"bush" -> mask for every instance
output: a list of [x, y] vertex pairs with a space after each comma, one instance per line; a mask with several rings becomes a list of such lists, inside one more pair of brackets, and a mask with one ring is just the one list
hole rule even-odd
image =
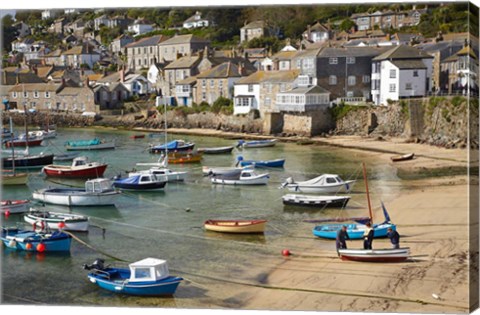
[[456, 107], [457, 107], [462, 103], [466, 100], [465, 99], [463, 96], [457, 96], [459, 95], [452, 97], [451, 104]]
[[358, 110], [366, 107], [367, 106], [362, 106], [354, 105], [356, 106], [350, 105], [345, 105], [342, 101], [342, 103], [333, 107], [329, 109], [332, 116], [335, 121], [337, 121], [341, 119], [346, 116], [349, 112]]
[[223, 107], [227, 107], [232, 106], [232, 110], [233, 108], [233, 104], [232, 100], [229, 99], [224, 97], [219, 97], [213, 104], [211, 108], [211, 111], [215, 113], [219, 113], [222, 109]]

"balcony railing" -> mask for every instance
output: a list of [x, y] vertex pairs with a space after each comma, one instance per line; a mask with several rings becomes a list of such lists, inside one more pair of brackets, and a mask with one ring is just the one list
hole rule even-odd
[[278, 111], [291, 112], [303, 112], [316, 110], [329, 107], [328, 106], [328, 104], [309, 104], [305, 105], [305, 104], [300, 105], [296, 104], [276, 104], [274, 108]]

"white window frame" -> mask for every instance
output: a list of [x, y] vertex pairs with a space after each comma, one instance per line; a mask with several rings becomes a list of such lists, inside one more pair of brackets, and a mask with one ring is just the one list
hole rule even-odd
[[368, 75], [363, 75], [362, 80], [363, 83], [370, 83], [371, 79], [370, 81], [370, 76]]
[[50, 98], [51, 95], [49, 91], [45, 91], [45, 98]]
[[16, 98], [15, 99], [18, 97], [17, 92], [12, 92], [12, 98]]
[[38, 91], [34, 91], [33, 94], [33, 98], [39, 98], [40, 94]]
[[394, 82], [393, 84], [389, 84], [389, 92], [391, 93], [395, 93], [396, 91], [396, 85]]
[[408, 82], [405, 84], [405, 90], [410, 90], [408, 91], [413, 90], [413, 88], [412, 83]]
[[396, 78], [396, 69], [390, 69], [389, 78]]
[[329, 60], [329, 64], [333, 65], [334, 64], [338, 64], [338, 58], [336, 57], [330, 57]]
[[356, 85], [356, 77], [354, 76], [348, 76], [347, 80], [348, 86], [352, 86]]
[[349, 64], [355, 64], [355, 57], [346, 57], [346, 63]]
[[329, 85], [337, 85], [337, 76], [333, 75], [330, 75], [329, 78]]

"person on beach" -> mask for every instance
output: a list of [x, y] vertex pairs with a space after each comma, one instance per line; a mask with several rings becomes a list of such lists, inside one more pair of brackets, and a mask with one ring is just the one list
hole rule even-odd
[[348, 239], [349, 241], [349, 236], [347, 232], [347, 226], [343, 225], [340, 230], [337, 231], [336, 240], [336, 247], [337, 251], [340, 249], [347, 249], [346, 240]]
[[398, 232], [389, 227], [387, 230], [387, 236], [390, 240], [393, 248], [396, 249], [400, 248], [399, 243], [400, 236]]
[[367, 222], [366, 224], [366, 228], [363, 236], [364, 242], [364, 249], [372, 249], [372, 245], [373, 241], [374, 231], [372, 227], [370, 222]]

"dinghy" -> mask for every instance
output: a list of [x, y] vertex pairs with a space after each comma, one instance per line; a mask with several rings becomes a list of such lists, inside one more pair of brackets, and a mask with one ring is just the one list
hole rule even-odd
[[318, 196], [295, 194], [287, 194], [282, 197], [283, 203], [285, 205], [290, 205], [307, 207], [316, 208], [320, 208], [322, 209], [326, 207], [345, 207], [350, 199], [350, 196]]
[[238, 176], [237, 174], [234, 175], [226, 175], [212, 176], [211, 181], [213, 184], [234, 185], [266, 185], [268, 182], [270, 177], [268, 173], [262, 174], [256, 174], [253, 170], [247, 169], [243, 169]]
[[399, 262], [407, 260], [410, 254], [409, 248], [400, 248], [398, 249], [339, 249], [338, 252], [339, 256], [342, 260], [346, 260], [366, 262]]
[[11, 214], [18, 213], [23, 213], [28, 211], [28, 207], [30, 204], [30, 200], [29, 200], [23, 199], [25, 200], [3, 200], [1, 201], [1, 205], [0, 212], [2, 213], [6, 213], [7, 211]]
[[254, 148], [271, 147], [276, 145], [277, 139], [268, 139], [266, 140], [259, 140], [249, 141], [239, 140], [237, 146], [237, 147], [248, 148]]
[[55, 230], [59, 229], [61, 230], [76, 231], [80, 231], [84, 232], [88, 231], [89, 224], [89, 220], [87, 216], [73, 214], [69, 213], [61, 213], [48, 211], [44, 211], [33, 208], [30, 208], [29, 212], [24, 216], [24, 220], [28, 223], [33, 225], [34, 231], [40, 225], [48, 226], [48, 228]]
[[337, 194], [335, 193], [345, 192], [347, 193], [351, 191], [356, 181], [354, 180], [349, 180], [345, 181], [335, 174], [324, 174], [322, 175], [307, 181], [295, 182], [292, 177], [287, 178], [286, 180], [282, 185], [282, 187], [286, 187], [290, 191], [306, 193], [330, 193]]
[[2, 232], [0, 238], [6, 247], [12, 249], [36, 252], [61, 252], [70, 251], [71, 239], [71, 235], [59, 231], [55, 231], [51, 233], [47, 231], [43, 232], [39, 232], [23, 230], [16, 228], [2, 228]]
[[204, 227], [206, 230], [218, 232], [231, 233], [264, 233], [265, 228], [266, 220], [208, 220], [204, 222]]

